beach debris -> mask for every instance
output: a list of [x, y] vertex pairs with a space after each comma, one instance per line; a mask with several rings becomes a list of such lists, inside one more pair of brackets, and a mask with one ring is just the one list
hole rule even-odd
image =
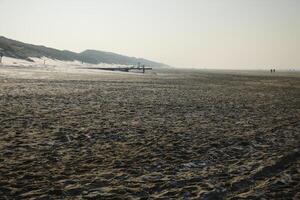
[[88, 134], [85, 134], [85, 136], [89, 139], [93, 138]]
[[193, 168], [198, 167], [198, 165], [192, 162], [187, 163], [183, 164], [183, 167], [188, 168]]
[[190, 197], [190, 191], [189, 193], [188, 191], [184, 193], [183, 196], [183, 200], [188, 200]]
[[290, 175], [286, 173], [284, 173], [280, 176], [279, 180], [280, 182], [287, 185], [288, 184], [292, 182], [292, 179]]
[[142, 180], [145, 181], [157, 181], [161, 179], [163, 177], [160, 175], [146, 175], [142, 177]]
[[66, 135], [66, 137], [69, 143], [72, 142], [72, 141], [69, 135]]
[[203, 195], [201, 199], [206, 200], [221, 200], [225, 199], [226, 191], [227, 191], [226, 188], [220, 187], [218, 188], [216, 188], [211, 191], [203, 193]]

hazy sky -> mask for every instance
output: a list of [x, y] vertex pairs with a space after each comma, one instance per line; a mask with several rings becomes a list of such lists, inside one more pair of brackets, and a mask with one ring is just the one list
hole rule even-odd
[[268, 66], [275, 66], [289, 68], [294, 67], [300, 67], [300, 0], [0, 0], [0, 35], [25, 42], [44, 45], [60, 49], [66, 49], [78, 52], [88, 49], [106, 50], [131, 56], [142, 57], [162, 62], [179, 67], [219, 67], [262, 68]]

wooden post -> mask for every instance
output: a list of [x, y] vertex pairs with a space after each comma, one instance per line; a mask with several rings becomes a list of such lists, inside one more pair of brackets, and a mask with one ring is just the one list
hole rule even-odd
[[3, 54], [4, 53], [0, 52], [0, 63], [2, 63], [2, 60]]

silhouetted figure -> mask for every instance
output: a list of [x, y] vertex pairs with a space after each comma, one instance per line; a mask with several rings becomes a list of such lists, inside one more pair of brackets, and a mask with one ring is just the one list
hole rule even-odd
[[142, 65], [143, 71], [144, 74], [145, 72], [145, 65]]
[[273, 73], [275, 73], [275, 69], [273, 69]]

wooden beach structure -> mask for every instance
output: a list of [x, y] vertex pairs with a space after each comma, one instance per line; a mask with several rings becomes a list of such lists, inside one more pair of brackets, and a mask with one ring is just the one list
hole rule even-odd
[[2, 62], [2, 58], [4, 55], [4, 50], [0, 48], [0, 65]]
[[134, 71], [139, 70], [137, 71], [142, 71], [143, 74], [144, 72], [145, 74], [146, 70], [151, 70], [153, 69], [149, 67], [145, 67], [145, 65], [140, 65], [142, 64], [138, 63], [138, 66], [126, 67], [113, 67], [115, 68], [109, 67], [103, 68], [99, 67], [89, 68], [90, 69], [107, 70], [105, 71], [115, 71], [128, 72], [134, 70]]

